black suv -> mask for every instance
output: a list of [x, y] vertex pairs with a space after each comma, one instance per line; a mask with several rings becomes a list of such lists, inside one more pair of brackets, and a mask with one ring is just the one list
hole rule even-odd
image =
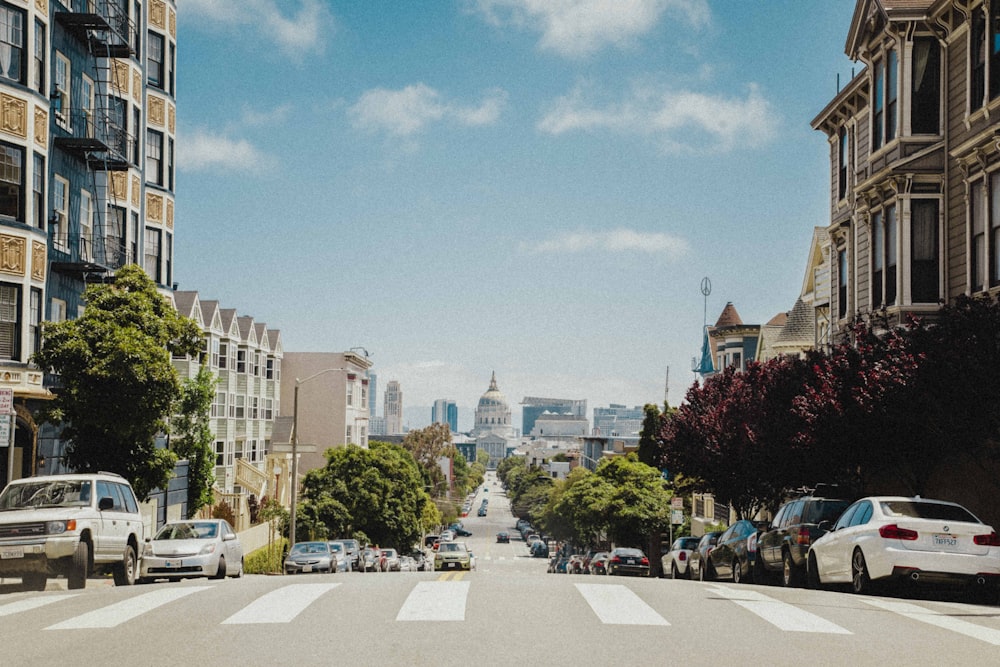
[[[833, 497], [823, 497], [818, 490], [812, 494], [788, 501], [779, 509], [768, 529], [758, 537], [755, 579], [759, 584], [767, 581], [772, 573], [781, 572], [781, 583], [787, 587], [798, 587], [804, 582], [808, 552], [811, 544], [828, 531], [829, 527], [850, 504], [849, 500]], [[828, 522], [820, 527], [820, 522]]]

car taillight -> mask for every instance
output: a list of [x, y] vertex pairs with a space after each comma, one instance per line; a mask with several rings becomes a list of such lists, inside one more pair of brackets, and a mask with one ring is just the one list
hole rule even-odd
[[808, 546], [811, 542], [811, 538], [810, 533], [806, 530], [799, 530], [796, 534], [795, 539], [795, 543], [799, 545]]
[[647, 565], [648, 567], [649, 562], [647, 557], [643, 557], [641, 561], [642, 566], [643, 565]]
[[895, 524], [890, 524], [879, 528], [879, 532], [880, 536], [887, 539], [914, 540], [918, 539], [918, 533], [915, 531], [899, 527]]
[[688, 558], [687, 557], [686, 553], [682, 551], [683, 552], [679, 552], [678, 556], [678, 560], [680, 561], [684, 561]]
[[993, 546], [1000, 546], [1000, 536], [995, 532], [991, 532], [990, 534], [978, 535], [974, 537], [974, 543], [978, 545]]
[[611, 558], [610, 562], [615, 563], [619, 563], [621, 562], [620, 557], [616, 556], [613, 556], [615, 557]]

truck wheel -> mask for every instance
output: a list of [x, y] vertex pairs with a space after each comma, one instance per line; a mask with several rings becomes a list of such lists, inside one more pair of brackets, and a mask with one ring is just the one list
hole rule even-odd
[[78, 543], [74, 552], [67, 574], [67, 586], [69, 590], [84, 589], [89, 572], [89, 543], [81, 539]]
[[130, 586], [134, 585], [137, 577], [137, 556], [134, 548], [131, 544], [126, 546], [123, 556], [123, 561], [115, 565], [113, 569], [113, 575], [115, 586]]

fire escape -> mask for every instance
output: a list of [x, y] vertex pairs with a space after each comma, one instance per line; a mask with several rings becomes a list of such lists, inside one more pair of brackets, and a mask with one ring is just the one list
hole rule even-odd
[[[118, 206], [118, 197], [128, 191], [127, 173], [132, 163], [137, 161], [137, 136], [128, 132], [129, 120], [128, 89], [131, 67], [116, 68], [119, 57], [127, 64], [135, 52], [131, 39], [135, 36], [135, 26], [128, 16], [128, 5], [122, 0], [85, 0], [82, 11], [55, 11], [54, 19], [67, 34], [84, 46], [88, 55], [94, 88], [92, 102], [78, 93], [76, 106], [68, 94], [54, 85], [50, 109], [54, 118], [53, 143], [56, 148], [80, 160], [86, 166], [92, 198], [93, 218], [89, 238], [84, 234], [82, 225], [76, 225], [77, 233], [71, 236], [69, 222], [60, 211], [52, 211], [54, 226], [58, 231], [51, 239], [52, 269], [60, 273], [83, 278], [106, 278], [127, 263], [136, 261], [126, 246], [128, 215], [125, 208]], [[115, 174], [120, 174], [119, 187], [115, 188]]]

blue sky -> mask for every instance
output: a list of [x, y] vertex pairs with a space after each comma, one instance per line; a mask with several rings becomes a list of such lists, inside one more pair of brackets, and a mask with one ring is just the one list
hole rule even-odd
[[746, 323], [761, 323], [792, 307], [800, 291], [812, 229], [828, 224], [828, 143], [808, 125], [859, 66], [842, 54], [855, 3], [847, 0], [439, 0], [433, 2], [286, 0], [185, 0], [178, 9], [178, 121], [175, 279], [181, 286], [281, 330], [286, 351], [341, 351], [363, 345], [370, 353], [381, 382], [399, 380], [407, 407], [426, 406], [426, 416], [407, 411], [410, 427], [426, 426], [435, 397], [457, 400], [464, 429], [494, 370], [520, 424], [518, 404], [525, 395], [588, 399], [588, 407], [663, 401], [665, 373], [670, 369], [669, 400], [676, 405], [694, 380], [690, 365], [700, 348], [704, 302], [698, 285], [706, 275], [714, 287], [707, 304], [709, 324], [731, 300]]

